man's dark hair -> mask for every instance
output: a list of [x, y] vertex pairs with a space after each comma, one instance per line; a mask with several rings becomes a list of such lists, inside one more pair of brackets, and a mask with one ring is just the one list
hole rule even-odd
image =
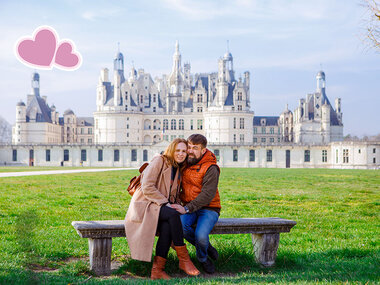
[[206, 148], [207, 146], [207, 141], [206, 137], [200, 134], [193, 134], [187, 138], [188, 142], [192, 144], [197, 145], [199, 144], [202, 145], [202, 148]]

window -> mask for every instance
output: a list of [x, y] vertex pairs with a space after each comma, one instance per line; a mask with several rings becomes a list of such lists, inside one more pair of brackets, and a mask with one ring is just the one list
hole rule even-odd
[[358, 153], [360, 154], [361, 153], [361, 149], [358, 149]]
[[81, 129], [80, 133], [83, 134], [84, 134], [84, 128], [81, 128]]
[[14, 149], [12, 151], [12, 161], [17, 161], [17, 151], [18, 150]]
[[261, 142], [264, 143], [266, 142], [266, 138], [261, 138]]
[[131, 152], [131, 160], [133, 161], [137, 161], [137, 150], [136, 149], [132, 149]]
[[203, 102], [203, 94], [197, 94], [197, 102], [199, 103]]
[[171, 135], [170, 138], [172, 142], [176, 137], [176, 135]]
[[46, 161], [51, 161], [51, 153], [50, 149], [46, 149]]
[[163, 138], [164, 141], [168, 141], [169, 140], [169, 136], [168, 135], [164, 135]]
[[103, 161], [103, 150], [102, 149], [98, 149], [98, 161]]
[[171, 130], [176, 130], [176, 121], [177, 120], [173, 119], [171, 121]]
[[270, 129], [270, 134], [274, 134], [274, 128], [272, 126]]
[[92, 134], [92, 128], [88, 128], [88, 134]]
[[257, 128], [255, 126], [253, 129], [253, 133], [256, 134], [257, 134]]
[[327, 150], [322, 150], [322, 162], [327, 162]]
[[270, 138], [270, 142], [273, 143], [274, 143], [274, 138]]
[[255, 150], [250, 150], [249, 153], [249, 161], [255, 161]]
[[349, 153], [348, 149], [343, 149], [343, 163], [349, 163]]
[[140, 98], [140, 103], [143, 103], [143, 95], [141, 95]]
[[236, 118], [233, 118], [233, 128], [236, 129]]
[[81, 161], [86, 161], [87, 159], [87, 153], [85, 149], [82, 149], [81, 152]]
[[164, 130], [168, 130], [169, 129], [168, 126], [168, 119], [164, 119], [163, 122], [163, 128]]
[[89, 138], [88, 141], [89, 144], [93, 143], [92, 142], [92, 138]]
[[214, 152], [214, 153], [216, 157], [217, 161], [219, 161], [220, 157], [220, 153], [219, 149], [215, 149]]
[[266, 128], [264, 127], [262, 127], [262, 134], [266, 134]]
[[374, 165], [376, 162], [376, 158], [374, 156], [373, 161]]
[[310, 150], [305, 150], [304, 153], [304, 162], [310, 162]]
[[244, 143], [244, 134], [240, 134], [240, 143]]
[[146, 161], [148, 161], [148, 150], [143, 150], [143, 159], [144, 163]]
[[238, 92], [237, 100], [240, 101], [242, 101], [242, 92]]
[[156, 101], [156, 94], [153, 94], [153, 103], [157, 102]]
[[272, 150], [267, 150], [267, 162], [272, 162]]
[[120, 153], [119, 149], [115, 149], [114, 152], [114, 161], [119, 161], [120, 157]]
[[236, 162], [238, 161], [238, 150], [233, 150], [233, 161]]
[[190, 120], [190, 129], [193, 130], [193, 120]]
[[238, 111], [242, 111], [242, 106], [240, 105], [238, 105]]
[[185, 120], [181, 119], [179, 121], [179, 130], [184, 130], [184, 121]]
[[197, 128], [198, 130], [202, 130], [203, 128], [203, 120], [201, 119], [199, 120], [197, 120]]
[[244, 129], [244, 118], [240, 118], [240, 129]]
[[256, 143], [257, 143], [257, 138], [255, 138], [257, 137], [253, 138], [253, 142]]
[[373, 148], [373, 153], [376, 153], [376, 148]]
[[156, 107], [153, 107], [153, 112], [156, 112]]
[[84, 144], [82, 143], [84, 143], [84, 139], [82, 137], [80, 140], [80, 143]]
[[203, 112], [203, 108], [201, 107], [197, 107], [197, 112]]
[[339, 152], [337, 148], [336, 153], [336, 162], [337, 164], [339, 160], [338, 159], [339, 157], [338, 156]]
[[236, 134], [233, 134], [233, 142], [235, 145], [236, 141]]
[[64, 151], [64, 161], [69, 161], [69, 151], [70, 150], [66, 149]]

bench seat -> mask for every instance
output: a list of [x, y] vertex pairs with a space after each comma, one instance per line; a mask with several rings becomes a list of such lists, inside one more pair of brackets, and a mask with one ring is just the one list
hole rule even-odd
[[[277, 250], [279, 245], [279, 236], [281, 232], [289, 232], [292, 227], [296, 225], [295, 221], [278, 218], [220, 218], [212, 230], [211, 234], [251, 234], [256, 261], [266, 267], [270, 267], [274, 265], [277, 254]], [[90, 268], [97, 275], [109, 275], [111, 271], [112, 238], [119, 237], [125, 237], [124, 220], [108, 220], [104, 221], [75, 221], [71, 223], [82, 238], [88, 238], [89, 242]]]

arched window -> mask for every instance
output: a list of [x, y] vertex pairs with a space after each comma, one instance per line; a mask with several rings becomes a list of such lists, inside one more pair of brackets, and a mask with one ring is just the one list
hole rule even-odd
[[179, 121], [179, 130], [184, 130], [184, 121], [185, 120], [181, 119]]
[[171, 130], [176, 130], [176, 121], [177, 120], [173, 119], [171, 121]]
[[163, 128], [164, 130], [168, 130], [168, 119], [164, 119], [163, 122]]

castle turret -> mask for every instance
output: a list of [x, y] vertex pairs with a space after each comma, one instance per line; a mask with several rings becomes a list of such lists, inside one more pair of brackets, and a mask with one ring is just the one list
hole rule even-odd
[[319, 92], [323, 90], [323, 88], [324, 90], [326, 86], [325, 77], [325, 73], [323, 71], [319, 71], [316, 77], [317, 83], [317, 91], [319, 91]]
[[31, 84], [32, 90], [32, 94], [35, 95], [39, 96], [40, 94], [40, 80], [39, 82], [40, 77], [38, 73], [36, 72], [35, 71], [32, 75]]
[[21, 123], [26, 122], [26, 106], [24, 102], [22, 101], [21, 101], [17, 103], [16, 108], [16, 123]]

